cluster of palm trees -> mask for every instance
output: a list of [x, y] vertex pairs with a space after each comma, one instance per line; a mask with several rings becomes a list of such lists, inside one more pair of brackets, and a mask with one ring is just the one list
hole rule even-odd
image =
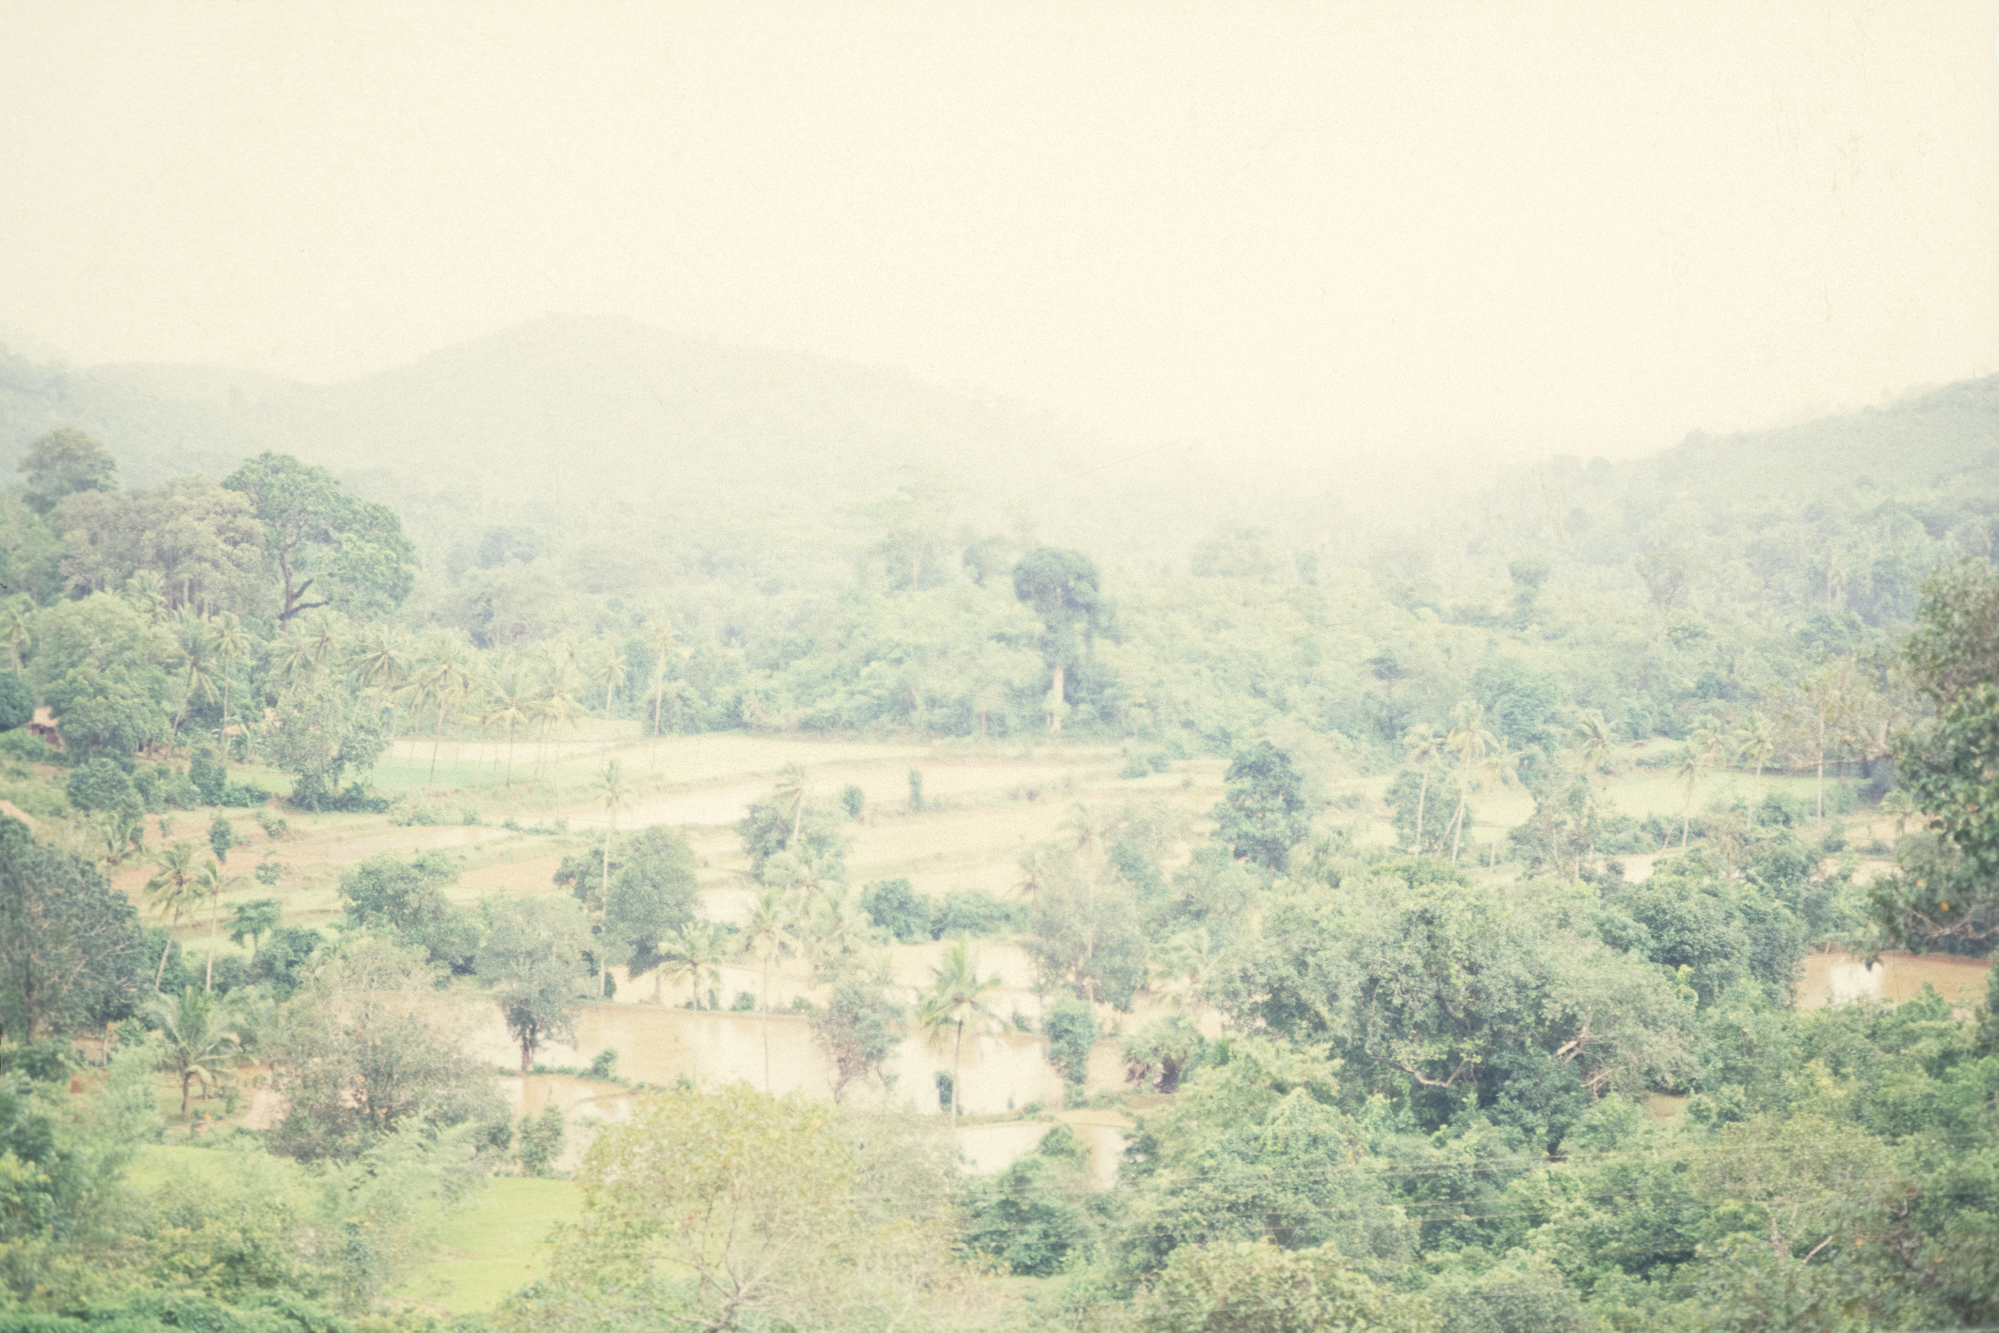
[[[261, 642], [232, 612], [209, 613], [190, 604], [172, 608], [154, 576], [142, 571], [127, 582], [125, 600], [169, 631], [182, 656], [180, 701], [171, 723], [177, 738], [193, 708], [202, 703], [220, 706], [218, 737], [226, 756], [238, 664], [259, 659], [279, 690], [335, 682], [351, 692], [356, 705], [388, 714], [392, 738], [406, 725], [432, 738], [429, 784], [434, 785], [437, 759], [446, 732], [505, 736], [506, 784], [511, 787], [515, 740], [522, 736], [535, 740], [538, 775], [547, 738], [560, 726], [575, 724], [596, 704], [608, 715], [632, 673], [620, 645], [605, 641], [583, 646], [563, 635], [522, 648], [503, 646], [481, 651], [459, 632], [440, 630], [417, 633], [388, 620], [357, 624], [323, 612], [289, 621], [269, 642]], [[651, 661], [649, 721], [654, 736], [660, 734], [668, 668], [680, 649], [671, 623], [656, 618], [643, 624], [639, 636]], [[32, 607], [11, 601], [0, 621], [0, 637], [19, 671], [22, 655], [33, 643]]]
[[1458, 864], [1462, 852], [1464, 819], [1473, 785], [1484, 775], [1493, 775], [1503, 782], [1510, 779], [1514, 760], [1503, 741], [1486, 727], [1483, 707], [1467, 699], [1456, 707], [1449, 730], [1441, 734], [1426, 723], [1410, 728], [1402, 738], [1408, 761], [1421, 772], [1415, 830], [1415, 845], [1419, 852], [1424, 846], [1423, 831], [1427, 808], [1428, 791], [1433, 774], [1441, 767], [1455, 777], [1455, 808], [1446, 825], [1451, 843], [1451, 861]]
[[226, 875], [221, 860], [211, 855], [206, 864], [198, 864], [195, 844], [187, 839], [167, 844], [149, 857], [154, 873], [142, 889], [147, 902], [167, 928], [167, 940], [156, 967], [155, 990], [159, 991], [173, 943], [173, 933], [182, 918], [205, 903], [210, 911], [210, 932], [204, 991], [212, 993], [219, 924], [219, 908], [222, 895], [242, 883], [242, 877]]
[[[1402, 738], [1408, 762], [1421, 773], [1415, 822], [1417, 848], [1421, 850], [1432, 776], [1446, 775], [1454, 779], [1455, 808], [1446, 823], [1454, 865], [1460, 859], [1464, 817], [1470, 791], [1484, 775], [1503, 782], [1513, 780], [1517, 757], [1486, 727], [1483, 710], [1473, 701], [1459, 703], [1448, 731], [1441, 733], [1429, 725], [1412, 726]], [[1762, 775], [1780, 749], [1779, 728], [1766, 715], [1755, 711], [1732, 729], [1713, 719], [1704, 719], [1693, 726], [1672, 773], [1675, 782], [1684, 792], [1680, 845], [1683, 850], [1690, 839], [1691, 811], [1699, 786], [1714, 769], [1733, 764], [1752, 770], [1754, 781], [1744, 831], [1753, 835]], [[1618, 742], [1615, 727], [1597, 710], [1586, 710], [1576, 721], [1570, 760], [1591, 784], [1611, 765]]]
[[[630, 674], [623, 653], [612, 643], [585, 648], [565, 636], [545, 640], [523, 649], [503, 646], [481, 651], [460, 634], [443, 630], [417, 634], [387, 621], [370, 623], [343, 637], [329, 618], [297, 620], [267, 645], [276, 678], [287, 687], [338, 677], [360, 704], [388, 714], [392, 738], [407, 725], [416, 735], [429, 734], [431, 750], [427, 785], [434, 786], [439, 753], [446, 733], [504, 737], [504, 757], [493, 756], [496, 771], [504, 764], [505, 785], [512, 786], [517, 739], [535, 743], [535, 774], [539, 776], [548, 740], [559, 727], [576, 725], [598, 701], [608, 714]], [[677, 649], [672, 627], [657, 620], [646, 625], [643, 638], [652, 657], [650, 725], [659, 734], [667, 668]]]

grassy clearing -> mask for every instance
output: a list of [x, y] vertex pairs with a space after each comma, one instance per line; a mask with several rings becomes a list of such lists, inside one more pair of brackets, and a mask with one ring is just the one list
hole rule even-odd
[[486, 1182], [468, 1206], [450, 1217], [439, 1234], [444, 1256], [425, 1265], [396, 1294], [406, 1299], [439, 1305], [454, 1315], [491, 1309], [514, 1290], [546, 1273], [548, 1236], [556, 1225], [573, 1219], [581, 1212], [582, 1193], [572, 1181], [499, 1176]]

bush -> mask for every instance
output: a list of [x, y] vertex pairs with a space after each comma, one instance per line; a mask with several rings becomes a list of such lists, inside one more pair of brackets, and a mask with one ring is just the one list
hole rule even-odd
[[278, 926], [260, 944], [250, 975], [252, 981], [267, 982], [280, 991], [288, 993], [301, 983], [314, 955], [324, 940], [319, 931], [303, 926]]
[[411, 795], [407, 794], [396, 798], [388, 805], [389, 822], [396, 827], [433, 826], [440, 822], [438, 815], [427, 802]]
[[66, 764], [68, 756], [24, 730], [18, 729], [0, 731], [0, 754], [34, 763], [62, 766]]
[[589, 1068], [590, 1076], [602, 1079], [612, 1079], [616, 1077], [615, 1069], [618, 1053], [615, 1048], [606, 1047], [598, 1052], [592, 1059]]
[[199, 794], [202, 803], [211, 806], [224, 804], [223, 798], [227, 775], [213, 748], [205, 744], [195, 747], [191, 754], [187, 776]]
[[0, 732], [12, 731], [23, 726], [32, 718], [35, 706], [34, 696], [18, 673], [0, 676]]
[[898, 942], [909, 943], [933, 937], [930, 906], [927, 900], [916, 893], [908, 879], [899, 878], [869, 883], [860, 894], [859, 905], [876, 927], [887, 932]]
[[1049, 1059], [1068, 1085], [1080, 1089], [1086, 1081], [1090, 1051], [1096, 1039], [1097, 1033], [1092, 1007], [1074, 994], [1065, 993], [1056, 999], [1044, 1016], [1042, 1028], [1050, 1040]]
[[523, 1117], [519, 1127], [519, 1160], [524, 1174], [537, 1177], [547, 1176], [551, 1173], [553, 1162], [561, 1155], [565, 1137], [564, 1115], [557, 1105], [549, 1103], [538, 1117]]
[[72, 771], [65, 785], [65, 795], [72, 806], [85, 811], [117, 813], [136, 819], [144, 814], [144, 803], [131, 778], [113, 760], [96, 757]]
[[843, 788], [840, 799], [842, 806], [850, 818], [857, 820], [861, 818], [865, 807], [865, 793], [859, 786], [849, 785]]
[[950, 892], [929, 923], [932, 938], [961, 935], [988, 936], [1016, 933], [1027, 930], [1032, 916], [1027, 905], [1005, 902], [984, 889], [955, 889]]
[[201, 803], [201, 795], [184, 772], [163, 764], [137, 765], [132, 773], [132, 780], [148, 811], [156, 813], [174, 809], [192, 809]]

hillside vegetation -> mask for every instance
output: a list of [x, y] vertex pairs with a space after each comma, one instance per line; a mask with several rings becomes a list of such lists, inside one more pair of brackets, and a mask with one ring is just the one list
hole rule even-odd
[[[425, 1272], [478, 1286], [478, 1327], [790, 1329], [1920, 1329], [1994, 1322], [1999, 1029], [1967, 993], [1803, 1011], [1793, 1006], [1813, 953], [1905, 949], [1970, 971], [1999, 941], [1999, 831], [1989, 757], [1999, 745], [1999, 378], [1869, 411], [1626, 461], [1554, 459], [1456, 499], [1410, 492], [1363, 524], [1311, 482], [1260, 513], [1177, 462], [1102, 505], [1104, 459], [1026, 415], [807, 357], [701, 346], [620, 324], [538, 322], [343, 386], [297, 386], [182, 367], [70, 372], [0, 363], [0, 444], [20, 481], [0, 496], [0, 1067], [0, 1275], [7, 1317], [41, 1329], [323, 1330], [426, 1323]], [[482, 1180], [573, 1174], [580, 1192], [515, 1191], [561, 1228], [539, 1249], [477, 1212]], [[678, 1006], [686, 1046], [624, 1055], [656, 1088], [621, 1083], [604, 1015]], [[571, 1125], [534, 1078], [587, 1080], [616, 1122]], [[965, 1169], [968, 1118], [1026, 1145], [997, 1169]]]

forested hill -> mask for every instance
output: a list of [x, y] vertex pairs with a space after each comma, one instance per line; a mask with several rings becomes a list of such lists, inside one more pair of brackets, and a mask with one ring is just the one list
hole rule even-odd
[[1754, 504], [1804, 500], [1856, 487], [1889, 495], [1943, 485], [1966, 471], [1999, 476], [1999, 375], [1947, 385], [1892, 404], [1762, 432], [1714, 436], [1701, 431], [1649, 461], [1660, 487], [1675, 492], [1685, 490]]
[[899, 373], [800, 354], [720, 346], [613, 319], [557, 315], [455, 345], [390, 370], [322, 387], [207, 367], [117, 366], [67, 372], [0, 357], [0, 466], [9, 474], [32, 440], [58, 425], [73, 425], [113, 445], [129, 484], [193, 471], [228, 472], [245, 454], [275, 448], [353, 478], [376, 473], [427, 489], [470, 487], [494, 499], [657, 501], [678, 507], [693, 502], [782, 511], [797, 502], [820, 508], [881, 496], [916, 472], [944, 472], [968, 494], [996, 502], [1042, 487], [1089, 460], [1090, 446], [1026, 411], [929, 388]]
[[[1791, 622], [1815, 605], [1851, 611], [1879, 629], [1908, 619], [1920, 579], [1938, 559], [1967, 554], [1990, 557], [1999, 546], [1999, 375], [1951, 385], [1891, 405], [1766, 431], [1717, 437], [1698, 433], [1659, 455], [1624, 461], [1563, 457], [1507, 474], [1460, 515], [1469, 571], [1495, 597], [1505, 588], [1510, 561], [1545, 558], [1561, 583], [1567, 575], [1598, 583], [1615, 570], [1637, 596], [1667, 610], [1708, 602]], [[1403, 542], [1375, 553], [1376, 570], [1406, 603], [1426, 597], [1448, 615], [1438, 576], [1426, 578]]]

